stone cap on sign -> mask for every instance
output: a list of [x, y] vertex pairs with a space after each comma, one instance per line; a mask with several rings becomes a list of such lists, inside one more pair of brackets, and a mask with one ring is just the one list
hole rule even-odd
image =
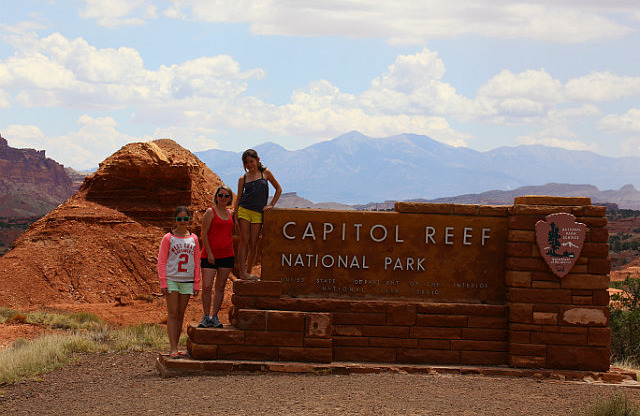
[[586, 205], [591, 205], [591, 198], [587, 197], [559, 197], [553, 196], [531, 195], [524, 195], [526, 196], [514, 197], [514, 204], [537, 205], [567, 206]]
[[508, 215], [508, 210], [510, 206], [504, 205], [488, 205], [466, 204], [440, 203], [414, 202], [406, 202], [396, 201], [394, 207], [395, 211], [399, 213], [441, 214], [474, 215], [483, 216], [502, 217]]

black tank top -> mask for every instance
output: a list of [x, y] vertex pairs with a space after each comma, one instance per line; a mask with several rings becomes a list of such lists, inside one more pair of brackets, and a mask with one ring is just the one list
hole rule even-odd
[[268, 181], [263, 177], [263, 173], [261, 171], [261, 178], [246, 183], [246, 173], [244, 176], [243, 192], [239, 204], [243, 208], [262, 213], [265, 205], [266, 207], [268, 200]]

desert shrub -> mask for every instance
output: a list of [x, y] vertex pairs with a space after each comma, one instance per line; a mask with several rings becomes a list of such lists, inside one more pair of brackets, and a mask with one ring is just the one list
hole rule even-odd
[[165, 347], [168, 343], [166, 329], [159, 325], [155, 324], [138, 324], [128, 326], [118, 330], [116, 336], [114, 337], [115, 349], [119, 351], [126, 350], [157, 350]]
[[630, 363], [640, 364], [640, 279], [631, 278], [628, 276], [623, 282], [612, 282], [611, 286], [623, 291], [620, 293], [616, 293], [611, 296], [610, 311], [611, 345], [611, 349], [612, 359], [616, 361], [623, 361]]
[[3, 323], [9, 318], [17, 313], [17, 311], [7, 307], [2, 306], [1, 308], [0, 306], [0, 323]]
[[96, 315], [88, 312], [80, 312], [68, 314], [66, 313], [56, 313], [45, 311], [36, 311], [28, 314], [28, 323], [38, 324], [57, 329], [74, 329], [97, 330], [106, 324]]
[[623, 394], [619, 394], [606, 399], [601, 399], [591, 406], [578, 414], [588, 416], [640, 416], [640, 407], [636, 404], [632, 402]]

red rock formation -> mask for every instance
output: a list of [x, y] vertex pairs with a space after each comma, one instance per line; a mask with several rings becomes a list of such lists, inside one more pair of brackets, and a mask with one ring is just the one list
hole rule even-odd
[[156, 265], [158, 248], [161, 237], [171, 227], [173, 211], [177, 205], [186, 205], [192, 210], [194, 221], [191, 230], [198, 233], [204, 208], [211, 205], [214, 190], [221, 182], [218, 176], [191, 153], [170, 140], [164, 139], [146, 143], [134, 143], [127, 145], [105, 160], [94, 174], [87, 178], [80, 190], [63, 204], [33, 224], [14, 244], [14, 248], [0, 259], [0, 305], [21, 307], [67, 301], [96, 302], [111, 302], [118, 296], [133, 296], [158, 292]]
[[62, 165], [46, 157], [44, 150], [40, 151], [32, 149], [17, 149], [9, 147], [7, 141], [0, 136], [0, 217], [39, 217], [45, 214], [72, 195], [73, 191], [71, 182]]

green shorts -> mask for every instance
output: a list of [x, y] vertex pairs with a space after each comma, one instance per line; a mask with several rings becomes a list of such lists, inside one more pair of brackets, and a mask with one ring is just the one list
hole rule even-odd
[[167, 279], [167, 283], [168, 293], [174, 292], [178, 292], [181, 294], [186, 294], [193, 295], [194, 291], [194, 282], [179, 282]]
[[263, 221], [263, 213], [251, 210], [250, 210], [240, 206], [239, 208], [238, 206], [238, 216], [239, 220], [240, 218], [244, 219], [253, 224], [253, 223], [257, 223], [261, 224]]

